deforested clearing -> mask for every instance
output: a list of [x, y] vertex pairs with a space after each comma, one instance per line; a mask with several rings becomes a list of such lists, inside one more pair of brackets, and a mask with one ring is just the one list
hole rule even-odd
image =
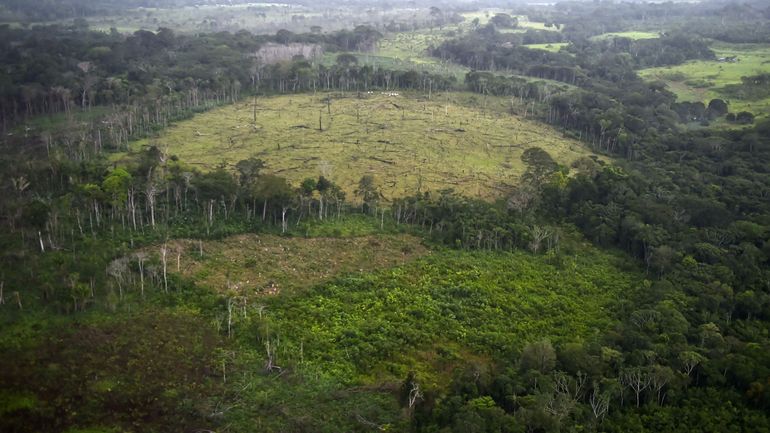
[[277, 174], [295, 183], [305, 178], [323, 176], [330, 179], [352, 196], [362, 175], [372, 175], [380, 184], [383, 195], [388, 198], [451, 188], [458, 192], [493, 198], [517, 184], [526, 169], [520, 157], [526, 149], [538, 147], [548, 152], [556, 162], [568, 166], [577, 159], [592, 154], [584, 144], [562, 136], [556, 129], [525, 117], [527, 107], [514, 100], [459, 93], [418, 96], [395, 92], [376, 92], [340, 94], [290, 95], [256, 99], [256, 124], [253, 101], [245, 101], [205, 113], [167, 128], [158, 137], [135, 142], [135, 151], [152, 144], [198, 169], [207, 170], [224, 164], [232, 167], [238, 161], [251, 157], [262, 159], [266, 164], [266, 172]]

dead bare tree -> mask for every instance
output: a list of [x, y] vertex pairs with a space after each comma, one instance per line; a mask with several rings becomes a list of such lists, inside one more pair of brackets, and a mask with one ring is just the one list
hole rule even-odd
[[608, 411], [609, 407], [610, 397], [609, 393], [605, 392], [600, 392], [598, 384], [594, 382], [593, 391], [589, 399], [590, 407], [591, 405], [592, 412], [596, 420], [601, 423], [606, 415]]
[[128, 271], [128, 259], [125, 257], [120, 257], [110, 262], [107, 267], [106, 271], [108, 275], [112, 276], [115, 280], [118, 286], [120, 299], [124, 298], [123, 297], [123, 283], [125, 279], [126, 272]]
[[153, 181], [149, 181], [145, 192], [147, 199], [147, 203], [150, 209], [150, 221], [153, 228], [155, 227], [155, 207], [156, 197], [159, 192], [157, 184]]
[[419, 400], [423, 400], [424, 397], [419, 385], [416, 381], [412, 381], [411, 385], [411, 389], [408, 396], [408, 406], [411, 410], [414, 406]]
[[94, 64], [88, 61], [77, 63], [78, 68], [84, 73], [82, 88], [81, 101], [81, 109], [86, 111], [86, 108], [90, 108], [90, 98], [88, 97], [90, 93], [92, 88], [96, 83], [96, 77], [91, 73], [94, 68]]
[[140, 280], [140, 286], [141, 296], [144, 297], [144, 286], [145, 288], [144, 279], [144, 264], [147, 257], [147, 253], [142, 251], [141, 251], [134, 254], [139, 266]]
[[163, 269], [163, 273], [164, 289], [164, 293], [168, 293], [167, 267], [167, 259], [168, 249], [166, 244], [164, 243], [160, 250]]
[[267, 372], [271, 372], [275, 371], [282, 372], [283, 368], [275, 364], [276, 352], [277, 348], [279, 345], [279, 340], [277, 340], [272, 344], [270, 339], [265, 340], [265, 346], [267, 358], [265, 365], [265, 369]]
[[539, 226], [535, 225], [530, 228], [530, 233], [531, 239], [528, 245], [528, 247], [532, 253], [537, 254], [540, 250], [543, 241], [551, 235], [551, 231], [546, 227]]
[[652, 381], [651, 376], [647, 370], [640, 367], [633, 368], [630, 368], [623, 371], [620, 376], [620, 380], [621, 384], [630, 388], [635, 392], [636, 400], [636, 406], [640, 407], [640, 399], [641, 393], [649, 387]]

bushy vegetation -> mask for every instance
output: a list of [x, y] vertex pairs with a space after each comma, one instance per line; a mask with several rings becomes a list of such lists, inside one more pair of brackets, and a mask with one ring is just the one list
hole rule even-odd
[[[248, 371], [235, 389], [263, 389], [260, 393], [238, 392], [236, 399], [244, 402], [232, 414], [241, 429], [248, 430], [250, 419], [261, 418], [264, 431], [311, 429], [315, 431], [365, 431], [369, 422], [399, 430], [409, 428], [394, 398], [403, 380], [413, 371], [424, 393], [443, 395], [452, 376], [465, 368], [491, 369], [516, 357], [526, 343], [548, 336], [556, 343], [592, 338], [612, 324], [605, 312], [614, 307], [617, 293], [633, 291], [638, 276], [617, 270], [616, 258], [575, 247], [585, 253], [574, 259], [566, 252], [564, 261], [521, 253], [492, 253], [440, 251], [404, 266], [368, 275], [354, 275], [328, 283], [298, 295], [265, 299], [262, 317], [252, 312], [247, 320], [235, 324], [235, 334], [256, 352], [265, 352], [267, 345], [277, 345], [274, 363], [281, 367], [264, 379], [261, 364], [241, 366]], [[286, 401], [277, 413], [276, 401]]]

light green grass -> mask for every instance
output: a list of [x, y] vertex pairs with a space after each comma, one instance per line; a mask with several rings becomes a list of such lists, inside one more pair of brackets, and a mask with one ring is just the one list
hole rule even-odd
[[527, 16], [518, 15], [519, 24], [519, 28], [536, 30], [553, 31], [557, 32], [561, 30], [554, 27], [556, 26], [547, 27], [545, 23], [543, 22], [530, 21]]
[[526, 15], [512, 15], [509, 10], [499, 9], [484, 9], [473, 12], [468, 12], [460, 14], [466, 19], [461, 25], [461, 26], [469, 29], [473, 20], [478, 18], [480, 26], [486, 25], [495, 14], [500, 13], [506, 13], [515, 17], [518, 19], [518, 29], [497, 29], [502, 32], [525, 32], [527, 29], [553, 31], [561, 31], [555, 27], [546, 27], [545, 22], [530, 21]]
[[[433, 94], [431, 101], [424, 97], [390, 96], [375, 92], [358, 99], [355, 92], [331, 102], [331, 117], [323, 100], [326, 94], [281, 96], [259, 99], [257, 126], [252, 125], [252, 105], [245, 102], [213, 110], [167, 128], [159, 137], [133, 143], [134, 150], [152, 143], [179, 157], [184, 162], [205, 170], [224, 162], [231, 166], [240, 160], [253, 156], [264, 159], [268, 171], [285, 177], [296, 184], [306, 177], [326, 176], [341, 186], [351, 197], [362, 175], [372, 175], [386, 197], [397, 197], [423, 191], [451, 188], [466, 194], [484, 197], [495, 197], [518, 182], [525, 169], [520, 157], [528, 147], [541, 147], [560, 163], [567, 164], [590, 153], [580, 142], [565, 138], [556, 130], [540, 123], [508, 114], [510, 100], [463, 93]], [[318, 131], [320, 113], [323, 131]]]
[[552, 52], [560, 52], [561, 48], [569, 45], [569, 43], [546, 43], [544, 44], [528, 44], [524, 46], [531, 49], [538, 49], [547, 51]]
[[[452, 75], [461, 83], [470, 68], [450, 62], [443, 61], [428, 54], [429, 47], [437, 47], [446, 40], [452, 37], [452, 30], [434, 28], [433, 30], [426, 29], [409, 32], [403, 32], [388, 34], [379, 42], [377, 50], [373, 53], [365, 52], [352, 52], [359, 60], [359, 65], [366, 65], [395, 70], [413, 70], [435, 74]], [[327, 53], [323, 59], [323, 63], [328, 65], [334, 63], [339, 53]], [[451, 27], [456, 31], [457, 27]]]
[[[453, 76], [461, 83], [471, 68], [451, 62], [443, 61], [429, 55], [429, 48], [439, 46], [445, 41], [463, 34], [472, 30], [470, 22], [474, 17], [483, 17], [488, 20], [483, 11], [471, 14], [464, 14], [467, 20], [457, 25], [446, 26], [442, 29], [423, 29], [407, 32], [402, 32], [387, 34], [379, 43], [375, 53], [357, 52], [352, 53], [358, 57], [360, 64], [398, 70], [412, 70]], [[516, 29], [500, 29], [501, 32], [524, 33], [529, 28], [536, 28], [548, 30], [557, 30], [553, 28], [546, 28], [543, 23], [528, 22], [525, 16], [520, 16], [520, 27]], [[553, 44], [533, 44], [528, 47], [543, 49], [556, 52], [567, 43], [555, 43]], [[334, 63], [338, 53], [327, 53], [321, 61], [328, 66]], [[519, 77], [529, 80], [527, 77]]]
[[640, 31], [627, 31], [623, 32], [614, 32], [606, 33], [592, 37], [591, 40], [602, 40], [609, 39], [617, 37], [627, 38], [635, 40], [650, 39], [655, 39], [660, 37], [660, 34], [656, 32]]
[[479, 18], [479, 24], [482, 25], [488, 23], [490, 18], [494, 16], [497, 11], [491, 10], [477, 10], [479, 11], [467, 12], [461, 14], [465, 19], [464, 24], [470, 24], [474, 19]]
[[[738, 61], [733, 63], [729, 62], [709, 61], [698, 60], [675, 66], [645, 69], [639, 72], [641, 76], [649, 80], [660, 80], [665, 82], [670, 90], [676, 94], [679, 101], [700, 101], [706, 103], [715, 98], [725, 98], [718, 90], [728, 84], [741, 84], [741, 77], [770, 72], [770, 44], [741, 44], [713, 43], [710, 48], [715, 52], [717, 58], [724, 57], [736, 56]], [[766, 116], [770, 108], [770, 98], [757, 101], [749, 101], [734, 99], [728, 100], [730, 112], [749, 111], [758, 116]]]

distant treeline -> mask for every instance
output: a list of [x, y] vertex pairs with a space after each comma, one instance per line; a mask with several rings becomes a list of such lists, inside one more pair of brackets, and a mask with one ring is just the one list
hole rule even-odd
[[708, 119], [705, 107], [677, 104], [673, 93], [667, 91], [662, 84], [645, 82], [635, 73], [639, 68], [679, 64], [690, 59], [713, 59], [714, 54], [702, 39], [678, 33], [663, 35], [659, 38], [635, 41], [627, 38], [612, 38], [605, 40], [571, 42], [567, 48], [557, 53], [530, 49], [522, 45], [522, 35], [498, 33], [495, 28], [483, 28], [478, 31], [447, 41], [432, 51], [435, 56], [464, 64], [475, 69], [497, 71], [499, 75], [488, 72], [471, 72], [466, 78], [466, 85], [475, 92], [543, 99], [539, 94], [521, 85], [522, 79], [501, 74], [511, 73], [558, 81], [577, 86], [577, 90], [557, 93], [548, 98], [547, 112], [543, 116], [549, 122], [574, 131], [577, 138], [587, 139], [597, 148], [634, 157], [636, 143], [650, 131], [667, 132], [676, 130], [678, 123]]
[[530, 20], [560, 25], [565, 38], [574, 41], [609, 32], [617, 32], [636, 27], [666, 29], [679, 29], [688, 34], [711, 38], [728, 42], [766, 42], [770, 33], [770, 28], [766, 21], [770, 16], [770, 7], [766, 2], [759, 0], [736, 2], [724, 0], [694, 3], [684, 2], [619, 2], [615, 3], [601, 2], [590, 4], [575, 1], [559, 2], [558, 7], [519, 6], [514, 9], [516, 13], [528, 16]]
[[198, 35], [177, 35], [169, 29], [163, 28], [156, 32], [138, 31], [128, 37], [120, 34], [88, 31], [87, 27], [74, 25], [68, 27], [54, 26], [17, 29], [0, 25], [0, 62], [6, 66], [0, 73], [0, 115], [4, 124], [18, 117], [63, 112], [75, 107], [83, 109], [96, 105], [127, 104], [146, 98], [153, 100], [192, 90], [200, 94], [215, 94], [237, 98], [242, 88], [251, 88], [259, 66], [254, 55], [262, 45], [270, 42], [320, 44], [328, 50], [354, 50], [369, 47], [383, 36], [367, 26], [322, 35], [318, 34], [296, 35], [285, 30], [271, 36], [255, 36], [247, 32]]
[[[61, 19], [115, 14], [125, 10], [140, 8], [176, 8], [188, 6], [202, 6], [223, 4], [218, 0], [5, 0], [0, 7], [0, 20], [11, 21], [48, 21]], [[227, 4], [244, 4], [253, 2], [246, 0], [229, 0]], [[289, 0], [283, 3], [294, 4], [302, 3], [294, 0]]]

